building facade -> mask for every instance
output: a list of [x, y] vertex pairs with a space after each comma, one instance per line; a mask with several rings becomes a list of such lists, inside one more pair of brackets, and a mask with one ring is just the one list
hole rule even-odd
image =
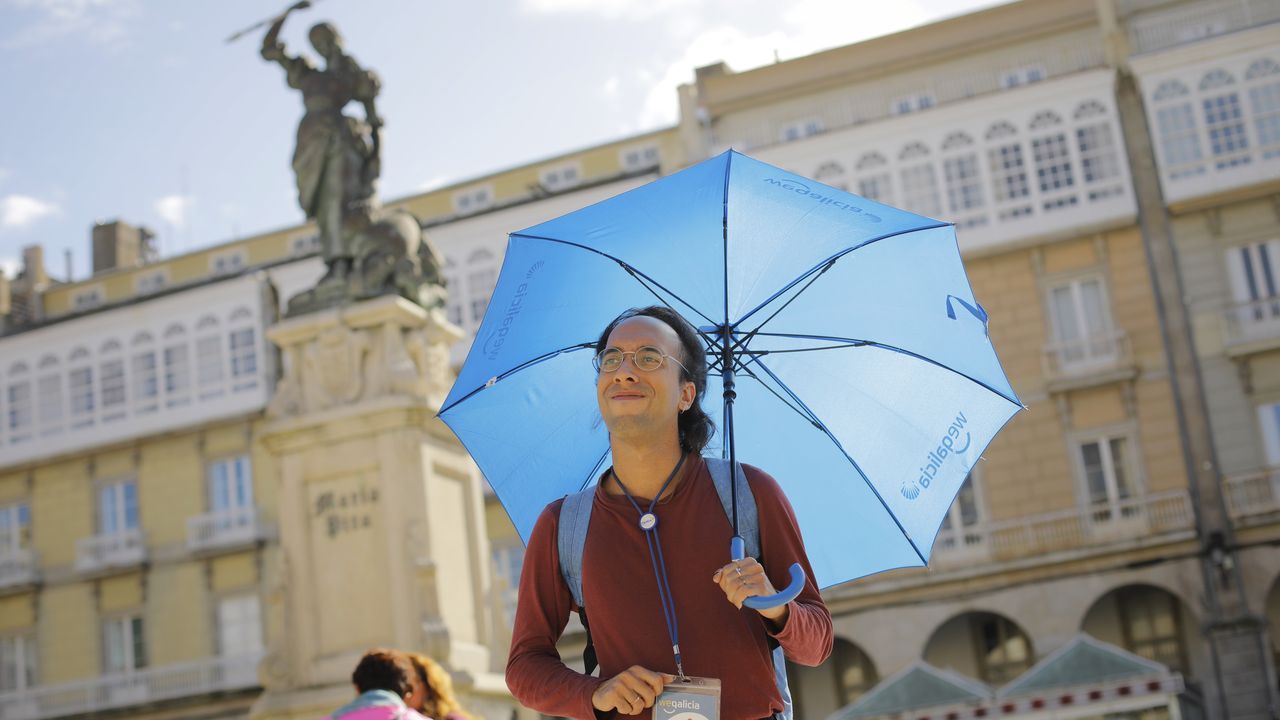
[[[1067, 656], [1121, 658], [1212, 718], [1276, 717], [1280, 611], [1280, 236], [1280, 6], [1261, 0], [1026, 0], [742, 73], [711, 65], [680, 89], [679, 125], [474, 179], [392, 203], [418, 214], [441, 255], [450, 290], [447, 317], [467, 334], [450, 358], [460, 364], [496, 281], [506, 234], [605, 198], [731, 147], [829, 185], [954, 223], [975, 294], [990, 313], [990, 335], [1028, 411], [1015, 417], [975, 468], [934, 543], [930, 568], [883, 574], [826, 590], [838, 635], [832, 659], [820, 668], [791, 668], [798, 718], [844, 716], [862, 697], [875, 698], [879, 714], [913, 719], [978, 711], [1035, 717], [1034, 701], [1001, 703], [1001, 689], [1021, 688]], [[88, 280], [51, 282], [33, 248], [23, 276], [9, 283], [0, 365], [0, 719], [57, 717], [103, 711], [152, 716], [244, 716], [262, 691], [256, 665], [288, 626], [272, 596], [281, 576], [276, 469], [261, 440], [281, 361], [267, 338], [287, 299], [323, 274], [312, 228], [300, 226], [229, 242], [197, 253], [146, 262], [142, 234], [94, 233], [110, 259]], [[523, 551], [517, 535], [491, 495], [485, 509], [493, 607], [487, 637], [490, 674], [501, 674]], [[945, 713], [886, 701], [908, 676], [947, 684], [957, 705]], [[1125, 702], [1111, 686], [1069, 695], [1101, 715], [1168, 717]], [[474, 695], [489, 717], [510, 713], [492, 692]], [[573, 663], [582, 638], [571, 632], [562, 649]]]

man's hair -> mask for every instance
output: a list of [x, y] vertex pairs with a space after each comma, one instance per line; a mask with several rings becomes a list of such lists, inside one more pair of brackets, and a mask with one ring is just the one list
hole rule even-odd
[[635, 317], [649, 317], [659, 320], [673, 329], [679, 338], [681, 347], [681, 357], [677, 358], [683, 366], [680, 380], [693, 382], [695, 386], [695, 397], [692, 405], [678, 416], [679, 443], [683, 451], [692, 454], [700, 454], [707, 444], [715, 430], [714, 423], [701, 407], [701, 400], [705, 394], [707, 382], [707, 366], [704, 346], [696, 329], [677, 312], [666, 306], [650, 306], [642, 308], [631, 308], [618, 315], [601, 333], [595, 347], [596, 354], [603, 351], [613, 330], [625, 320]]
[[377, 648], [370, 650], [361, 658], [352, 675], [352, 681], [360, 694], [372, 690], [386, 690], [394, 693], [399, 697], [403, 697], [412, 691], [415, 680], [415, 670], [407, 656], [395, 650]]

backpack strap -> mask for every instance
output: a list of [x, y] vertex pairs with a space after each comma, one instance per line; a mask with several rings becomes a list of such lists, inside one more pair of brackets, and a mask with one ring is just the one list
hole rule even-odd
[[578, 609], [578, 614], [586, 635], [586, 645], [583, 656], [585, 673], [591, 675], [598, 664], [583, 597], [583, 556], [596, 487], [594, 485], [565, 497], [559, 513], [557, 543], [562, 577]]
[[583, 490], [566, 496], [560, 509], [558, 525], [558, 548], [561, 574], [578, 608], [584, 608], [582, 574], [583, 556], [596, 487], [593, 485]]
[[[760, 555], [759, 520], [755, 499], [740, 463], [736, 467], [737, 496], [738, 534], [744, 540], [746, 555], [758, 559]], [[733, 512], [732, 502], [733, 498], [730, 484], [729, 459], [707, 457], [705, 460], [726, 516], [732, 524]]]

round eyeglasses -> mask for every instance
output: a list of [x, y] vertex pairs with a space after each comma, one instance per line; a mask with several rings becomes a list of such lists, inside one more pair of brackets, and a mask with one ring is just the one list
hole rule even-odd
[[620, 369], [627, 355], [631, 355], [633, 364], [637, 369], [647, 372], [655, 371], [661, 368], [665, 360], [669, 359], [687, 372], [687, 368], [672, 356], [667, 354], [659, 348], [651, 346], [645, 346], [633, 351], [622, 351], [616, 348], [608, 348], [593, 357], [593, 364], [597, 371], [603, 373], [613, 373]]

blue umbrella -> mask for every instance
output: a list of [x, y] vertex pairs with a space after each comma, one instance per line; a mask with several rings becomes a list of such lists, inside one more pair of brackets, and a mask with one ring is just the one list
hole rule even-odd
[[870, 201], [731, 151], [628, 192], [510, 235], [504, 263], [483, 323], [439, 415], [469, 450], [525, 541], [547, 503], [592, 484], [610, 463], [608, 435], [598, 410], [591, 357], [598, 333], [624, 308], [664, 303], [681, 312], [704, 335], [710, 367], [705, 407], [720, 428], [706, 451], [759, 466], [775, 477], [793, 505], [819, 588], [886, 570], [927, 564], [937, 530], [969, 471], [999, 429], [1022, 407], [1003, 372], [987, 334], [987, 315], [971, 294], [952, 225]]

